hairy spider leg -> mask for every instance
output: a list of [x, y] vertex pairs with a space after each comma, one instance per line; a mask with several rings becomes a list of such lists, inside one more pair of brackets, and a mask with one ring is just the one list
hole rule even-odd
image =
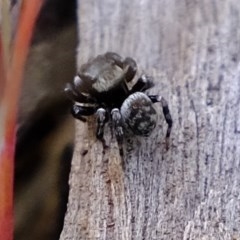
[[118, 144], [121, 157], [123, 154], [123, 149], [122, 145], [123, 141], [123, 122], [121, 114], [119, 109], [117, 108], [113, 108], [111, 112], [111, 116], [113, 125], [113, 127]]
[[126, 71], [125, 78], [127, 82], [128, 82], [132, 81], [135, 75], [136, 75], [137, 69], [137, 65], [134, 59], [133, 59], [129, 57], [128, 57], [124, 60], [123, 65], [123, 69], [127, 68], [127, 73]]
[[118, 54], [113, 52], [108, 52], [103, 55], [106, 57], [106, 58], [111, 60], [114, 61], [115, 64], [121, 68], [123, 68], [123, 61], [122, 57]]
[[111, 115], [112, 119], [113, 127], [118, 143], [122, 144], [123, 140], [123, 123], [121, 114], [118, 108], [114, 108], [113, 110], [112, 108]]
[[65, 88], [64, 91], [68, 98], [73, 101], [75, 102], [75, 101], [83, 103], [95, 103], [95, 100], [93, 98], [83, 95], [81, 92], [77, 91], [71, 83], [67, 83]]
[[154, 86], [153, 79], [153, 78], [144, 74], [141, 75], [141, 76], [134, 85], [130, 91], [130, 94], [134, 93], [139, 91], [142, 92]]
[[149, 95], [148, 97], [150, 98], [153, 103], [160, 102], [162, 106], [164, 116], [166, 121], [168, 125], [168, 128], [166, 134], [166, 141], [168, 145], [168, 143], [171, 132], [173, 122], [172, 119], [169, 109], [167, 101], [161, 96], [157, 95]]
[[104, 127], [105, 125], [108, 120], [107, 113], [105, 109], [103, 108], [98, 108], [96, 112], [97, 120], [97, 126], [96, 137], [101, 140], [103, 139], [104, 131]]
[[125, 75], [125, 80], [128, 82], [132, 81], [137, 71], [137, 65], [134, 59], [128, 57], [123, 60], [121, 56], [113, 52], [107, 52], [105, 55], [106, 58], [109, 59], [113, 60], [115, 64], [121, 68], [126, 72]]
[[71, 112], [74, 118], [76, 118], [84, 122], [86, 122], [86, 118], [82, 117], [84, 116], [88, 116], [93, 115], [96, 111], [96, 106], [90, 105], [92, 106], [81, 106], [77, 104], [74, 104], [72, 107]]
[[83, 73], [78, 73], [78, 75], [74, 77], [74, 85], [75, 85], [77, 89], [81, 89], [81, 91], [86, 92], [92, 95], [96, 94], [97, 92], [96, 90], [92, 88], [92, 85], [98, 80], [89, 74], [90, 73], [85, 72]]
[[[118, 144], [121, 157], [123, 154], [123, 150], [122, 146], [123, 140], [123, 126], [122, 117], [120, 112], [118, 108], [114, 108], [111, 112], [111, 117], [114, 131]], [[104, 147], [106, 147], [106, 144], [104, 138], [104, 127], [106, 123], [108, 120], [107, 111], [103, 108], [99, 108], [96, 113], [97, 119], [97, 128], [96, 137], [103, 142]]]

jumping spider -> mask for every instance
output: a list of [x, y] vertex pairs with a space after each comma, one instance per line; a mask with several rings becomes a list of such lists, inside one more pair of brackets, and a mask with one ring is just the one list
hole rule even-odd
[[112, 52], [108, 52], [100, 55], [81, 66], [80, 71], [74, 79], [73, 84], [67, 83], [65, 91], [68, 96], [74, 103], [71, 111], [73, 116], [79, 120], [86, 121], [83, 116], [88, 116], [96, 114], [97, 120], [97, 126], [96, 137], [104, 142], [104, 125], [110, 118], [118, 143], [122, 144], [124, 132], [124, 127], [128, 128], [136, 135], [145, 136], [149, 136], [155, 127], [157, 122], [157, 113], [151, 104], [158, 102], [162, 104], [163, 111], [168, 127], [166, 135], [166, 143], [170, 136], [172, 125], [172, 120], [166, 100], [162, 97], [158, 95], [148, 95], [142, 92], [154, 86], [151, 77], [147, 76], [143, 74], [136, 82], [130, 90], [128, 83], [132, 81], [137, 71], [137, 64], [132, 58], [128, 57], [124, 59], [116, 53]]

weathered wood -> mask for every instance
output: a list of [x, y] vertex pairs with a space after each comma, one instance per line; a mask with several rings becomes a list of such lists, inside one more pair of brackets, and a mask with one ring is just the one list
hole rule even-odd
[[168, 100], [174, 123], [169, 149], [166, 153], [163, 142], [166, 129], [160, 105], [156, 105], [159, 115], [159, 124], [150, 138], [128, 138], [124, 144], [124, 160], [119, 157], [117, 145], [108, 128], [106, 136], [111, 147], [104, 153], [101, 145], [94, 137], [95, 125], [94, 118], [86, 124], [77, 121], [77, 129], [76, 144], [70, 181], [71, 188], [64, 228], [60, 240], [97, 239], [121, 240], [158, 239], [194, 240], [199, 239], [219, 240], [240, 239], [240, 147], [240, 93], [240, 5], [238, 0], [206, 0], [200, 1], [154, 0], [130, 1], [98, 0], [84, 1], [79, 0], [79, 32], [78, 67], [89, 58], [108, 50], [115, 51], [124, 56], [130, 56], [136, 59], [141, 69], [154, 76], [156, 85], [150, 92], [159, 93]]

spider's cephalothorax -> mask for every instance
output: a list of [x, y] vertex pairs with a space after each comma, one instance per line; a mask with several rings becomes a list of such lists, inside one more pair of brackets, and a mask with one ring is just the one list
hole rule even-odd
[[134, 134], [142, 136], [149, 136], [152, 131], [155, 127], [157, 122], [157, 113], [151, 104], [158, 102], [162, 104], [163, 111], [168, 127], [166, 135], [167, 141], [170, 135], [172, 125], [172, 121], [166, 100], [162, 97], [158, 95], [148, 95], [142, 92], [154, 86], [150, 77], [143, 75], [138, 79], [131, 89], [127, 84], [134, 79], [137, 69], [136, 61], [129, 57], [123, 60], [117, 53], [108, 52], [103, 55], [100, 55], [95, 58], [90, 60], [80, 68], [78, 75], [74, 79], [73, 84], [68, 83], [65, 88], [65, 91], [73, 102], [72, 113], [75, 118], [86, 121], [85, 117], [96, 113], [97, 119], [97, 138], [103, 140], [104, 128], [105, 123], [110, 119], [118, 142], [121, 143], [123, 139], [124, 127], [129, 128]]

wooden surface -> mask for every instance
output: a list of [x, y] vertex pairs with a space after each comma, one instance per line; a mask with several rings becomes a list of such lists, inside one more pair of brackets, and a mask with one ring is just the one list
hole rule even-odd
[[104, 154], [101, 144], [95, 140], [95, 121], [91, 117], [87, 124], [77, 121], [77, 136], [70, 180], [71, 189], [64, 228], [60, 239], [105, 240], [160, 240], [178, 239], [191, 240], [203, 239], [216, 240], [222, 239], [227, 240], [240, 239], [240, 83], [240, 4], [238, 0], [204, 0], [200, 1], [154, 0], [123, 0], [83, 1], [79, 0], [79, 30], [78, 67], [90, 57], [109, 50], [118, 52], [123, 56], [130, 56], [136, 59], [140, 70], [154, 76], [156, 85], [149, 93], [159, 93], [168, 100], [174, 123], [169, 149], [166, 153], [164, 146], [164, 137], [166, 126], [160, 105], [154, 104], [159, 114], [159, 122], [155, 132], [148, 138], [127, 138], [124, 144], [124, 159], [120, 158], [115, 140], [108, 127], [106, 137], [111, 147]]

